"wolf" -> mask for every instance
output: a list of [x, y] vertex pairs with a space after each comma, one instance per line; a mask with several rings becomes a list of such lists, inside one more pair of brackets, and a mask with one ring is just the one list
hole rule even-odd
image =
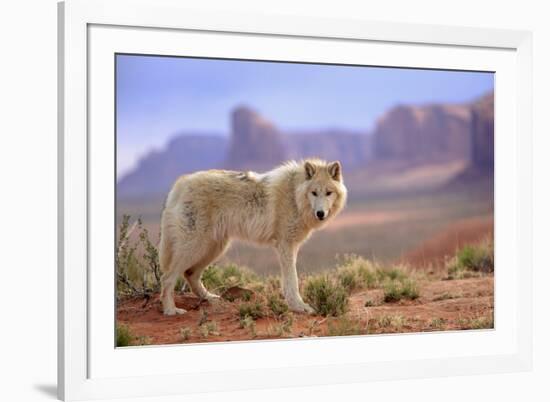
[[201, 171], [182, 176], [175, 182], [167, 197], [161, 220], [161, 237], [159, 245], [159, 258], [162, 272], [160, 297], [164, 315], [185, 314], [185, 310], [175, 306], [173, 293], [177, 278], [183, 275], [193, 293], [200, 298], [212, 301], [220, 297], [209, 292], [200, 281], [204, 269], [223, 254], [230, 244], [231, 239], [239, 239], [270, 246], [276, 250], [280, 265], [282, 293], [291, 311], [313, 313], [312, 307], [305, 303], [300, 295], [296, 265], [298, 251], [314, 230], [320, 229], [339, 213], [346, 203], [347, 191], [343, 181], [342, 168], [340, 161], [328, 162], [318, 159], [307, 159], [299, 162], [289, 161], [270, 171], [263, 173], [216, 170]]

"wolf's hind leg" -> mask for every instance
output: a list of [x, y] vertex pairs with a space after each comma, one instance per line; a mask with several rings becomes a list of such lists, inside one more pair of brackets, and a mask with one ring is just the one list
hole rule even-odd
[[187, 310], [180, 308], [176, 307], [174, 299], [174, 288], [180, 273], [176, 264], [171, 264], [172, 266], [169, 271], [164, 273], [161, 279], [161, 284], [162, 288], [161, 293], [161, 300], [164, 314], [169, 315], [184, 314]]
[[169, 315], [184, 314], [187, 310], [176, 307], [174, 299], [174, 289], [178, 278], [190, 267], [198, 260], [194, 259], [186, 258], [186, 256], [182, 256], [181, 252], [176, 253], [173, 245], [169, 240], [167, 241], [162, 237], [159, 246], [160, 254], [159, 256], [161, 267], [163, 274], [161, 278], [161, 295], [160, 297], [164, 314]]
[[161, 290], [160, 299], [162, 304], [164, 315], [171, 315], [182, 314], [186, 312], [184, 309], [178, 308], [175, 305], [173, 292], [177, 279], [180, 274], [173, 255], [173, 248], [171, 240], [166, 238], [165, 236], [161, 236], [161, 240], [159, 246], [159, 253], [160, 267], [163, 272], [161, 279]]
[[201, 260], [193, 266], [185, 271], [184, 275], [193, 293], [202, 299], [211, 301], [219, 299], [220, 296], [210, 292], [205, 288], [201, 280], [202, 272], [227, 249], [228, 244], [227, 240], [222, 242], [213, 244], [207, 251]]

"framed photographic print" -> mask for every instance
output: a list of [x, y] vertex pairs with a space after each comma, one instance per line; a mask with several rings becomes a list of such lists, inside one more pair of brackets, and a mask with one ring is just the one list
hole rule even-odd
[[167, 395], [172, 394], [526, 370], [531, 367], [531, 35], [527, 32], [450, 27], [190, 11], [175, 1], [70, 1], [59, 4], [59, 217], [59, 396], [66, 400]]

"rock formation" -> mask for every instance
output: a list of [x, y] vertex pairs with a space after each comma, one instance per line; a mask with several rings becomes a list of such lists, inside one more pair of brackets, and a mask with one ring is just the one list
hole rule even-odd
[[166, 193], [175, 180], [182, 174], [204, 169], [208, 169], [221, 166], [227, 151], [227, 139], [219, 135], [182, 133], [173, 138], [163, 150], [153, 150], [140, 159], [135, 169], [124, 176], [117, 182], [117, 197], [123, 198], [141, 197], [151, 195]]
[[142, 197], [151, 194], [165, 194], [179, 175], [199, 170], [218, 168], [240, 169], [265, 171], [288, 159], [300, 159], [313, 156], [331, 160], [341, 160], [348, 173], [368, 166], [368, 170], [385, 172], [389, 168], [402, 170], [414, 165], [463, 161], [470, 164], [461, 181], [492, 174], [494, 161], [494, 97], [492, 92], [471, 103], [452, 105], [398, 106], [390, 110], [380, 118], [372, 135], [364, 133], [342, 130], [313, 130], [305, 132], [282, 133], [275, 126], [248, 107], [239, 107], [232, 112], [230, 139], [222, 136], [194, 133], [179, 134], [163, 150], [151, 152], [141, 159], [134, 170], [119, 180], [116, 193], [120, 197]]
[[494, 99], [493, 92], [481, 98], [473, 104], [472, 109], [472, 163], [476, 168], [492, 172], [494, 169]]
[[488, 168], [493, 165], [493, 144], [494, 132], [493, 92], [472, 103], [450, 105], [398, 106], [385, 113], [378, 122], [373, 137], [373, 153], [376, 160], [396, 160], [420, 163], [442, 162], [460, 160], [470, 162], [475, 165], [482, 165]]
[[280, 163], [286, 159], [286, 151], [280, 134], [274, 125], [264, 119], [257, 113], [251, 109], [246, 107], [239, 107], [232, 112], [232, 128], [230, 146], [225, 165], [230, 168], [241, 169], [268, 169]]
[[394, 159], [407, 160], [413, 162], [432, 162], [470, 159], [471, 139], [469, 133], [471, 129], [471, 117], [469, 107], [464, 105], [448, 106], [440, 105], [422, 106], [399, 106], [392, 109], [379, 119], [373, 138], [373, 151], [376, 159]]

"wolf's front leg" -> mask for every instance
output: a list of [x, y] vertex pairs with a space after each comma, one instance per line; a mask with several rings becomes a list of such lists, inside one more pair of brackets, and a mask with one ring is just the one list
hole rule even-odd
[[312, 313], [314, 312], [313, 308], [304, 302], [299, 292], [298, 278], [296, 266], [297, 252], [298, 252], [297, 247], [285, 244], [279, 246], [277, 250], [279, 258], [281, 270], [281, 284], [284, 297], [290, 309], [295, 312], [303, 312]]

